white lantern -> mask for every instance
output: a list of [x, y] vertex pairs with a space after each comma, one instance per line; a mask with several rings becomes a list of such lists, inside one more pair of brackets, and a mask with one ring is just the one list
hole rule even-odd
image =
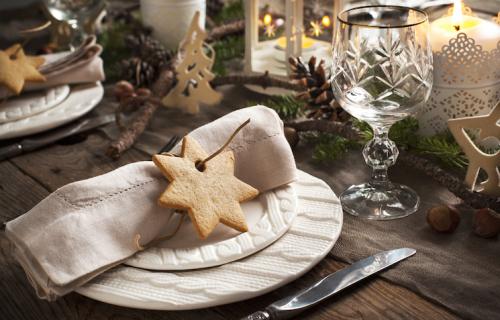
[[287, 76], [290, 72], [287, 58], [302, 56], [306, 61], [313, 55], [326, 61], [327, 66], [331, 64], [331, 46], [334, 27], [338, 10], [341, 6], [339, 0], [318, 0], [310, 1], [296, 0], [246, 0], [245, 5], [245, 73], [263, 73], [267, 71], [272, 75], [281, 76]]
[[459, 1], [455, 1], [455, 6], [450, 9], [447, 15], [432, 22], [431, 27], [431, 41], [434, 58], [434, 83], [432, 92], [428, 102], [419, 116], [420, 132], [425, 135], [432, 135], [446, 130], [449, 119], [488, 114], [500, 99], [500, 26], [496, 23], [475, 17], [470, 7], [461, 7]]

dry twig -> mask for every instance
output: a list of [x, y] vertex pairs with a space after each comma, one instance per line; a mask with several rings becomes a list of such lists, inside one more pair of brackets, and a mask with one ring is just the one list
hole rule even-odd
[[222, 76], [218, 77], [211, 81], [212, 88], [214, 87], [231, 84], [232, 85], [255, 85], [262, 86], [264, 89], [268, 87], [277, 87], [292, 90], [302, 90], [305, 88], [301, 85], [288, 80], [284, 80], [280, 78], [270, 76], [268, 70], [264, 74], [260, 75], [246, 75], [242, 74]]
[[225, 37], [227, 36], [239, 34], [244, 32], [245, 26], [245, 21], [243, 20], [238, 20], [233, 22], [221, 25], [212, 29], [209, 34], [207, 40], [207, 42], [211, 42]]
[[112, 141], [107, 150], [107, 154], [114, 159], [119, 158], [123, 152], [129, 149], [135, 142], [145, 129], [155, 111], [158, 108], [159, 104], [154, 98], [161, 98], [167, 94], [173, 86], [175, 78], [174, 73], [170, 68], [162, 70], [159, 77], [153, 85], [152, 92], [154, 97], [150, 99], [145, 100], [143, 104], [138, 108], [139, 110], [127, 128], [121, 131], [120, 136], [114, 141]]

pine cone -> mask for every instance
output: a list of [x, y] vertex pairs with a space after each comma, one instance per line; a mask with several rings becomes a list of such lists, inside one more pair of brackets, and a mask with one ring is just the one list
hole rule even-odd
[[139, 34], [135, 35], [128, 35], [125, 39], [125, 45], [133, 52], [133, 56], [135, 56], [146, 62], [152, 66], [159, 71], [159, 69], [169, 62], [172, 56], [171, 53], [164, 49], [163, 45], [157, 40], [146, 34]]
[[224, 5], [224, 0], [207, 0], [206, 5], [207, 14], [208, 16], [213, 18], [214, 17], [222, 10], [225, 4]]
[[290, 57], [289, 61], [292, 71], [291, 77], [293, 81], [302, 85], [308, 88], [307, 90], [297, 94], [296, 98], [306, 101], [306, 115], [308, 118], [323, 119], [334, 121], [345, 121], [349, 119], [349, 115], [345, 112], [335, 100], [332, 91], [331, 84], [326, 74], [324, 65], [325, 61], [323, 59], [316, 65], [316, 57], [312, 56], [306, 66], [300, 57], [296, 58]]
[[129, 81], [136, 87], [147, 87], [152, 84], [155, 80], [158, 72], [155, 68], [146, 61], [144, 61], [137, 57], [133, 57], [122, 61], [122, 79]]

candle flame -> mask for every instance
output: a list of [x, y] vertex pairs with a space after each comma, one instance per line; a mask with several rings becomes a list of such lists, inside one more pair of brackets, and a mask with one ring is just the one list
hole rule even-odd
[[326, 28], [330, 27], [331, 23], [331, 21], [328, 15], [324, 15], [326, 16], [323, 16], [321, 21], [322, 25]]
[[461, 0], [454, 0], [454, 3], [452, 15], [452, 22], [454, 27], [456, 31], [459, 31], [463, 22], [463, 20], [462, 5]]
[[269, 26], [270, 25], [272, 21], [272, 17], [271, 14], [267, 13], [268, 14], [265, 14], [263, 18], [263, 22], [265, 26]]

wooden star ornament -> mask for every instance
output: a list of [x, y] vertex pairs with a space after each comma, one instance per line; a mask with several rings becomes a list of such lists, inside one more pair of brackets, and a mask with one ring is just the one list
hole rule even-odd
[[[453, 135], [469, 160], [469, 164], [465, 179], [467, 186], [474, 190], [493, 196], [500, 197], [500, 174], [499, 170], [500, 162], [500, 149], [491, 154], [486, 153], [479, 149], [465, 129], [480, 129], [478, 141], [491, 137], [500, 139], [500, 101], [491, 111], [488, 115], [468, 117], [448, 120], [448, 126]], [[487, 174], [487, 179], [477, 184], [478, 175], [481, 168]]]
[[243, 182], [234, 176], [234, 155], [232, 151], [226, 151], [219, 154], [205, 163], [203, 168], [198, 169], [197, 164], [208, 157], [206, 153], [194, 138], [187, 136], [183, 139], [181, 157], [166, 155], [153, 155], [153, 161], [170, 182], [167, 188], [161, 195], [158, 201], [158, 205], [170, 208], [187, 210], [190, 218], [200, 238], [205, 239], [214, 229], [219, 222], [224, 224], [241, 232], [247, 231], [248, 229], [240, 203], [250, 200], [258, 195], [258, 190]]
[[36, 69], [43, 64], [44, 59], [40, 57], [26, 56], [18, 43], [5, 50], [0, 52], [0, 85], [3, 85], [16, 94], [19, 94], [22, 90], [26, 81], [41, 82], [45, 81], [45, 77]]

